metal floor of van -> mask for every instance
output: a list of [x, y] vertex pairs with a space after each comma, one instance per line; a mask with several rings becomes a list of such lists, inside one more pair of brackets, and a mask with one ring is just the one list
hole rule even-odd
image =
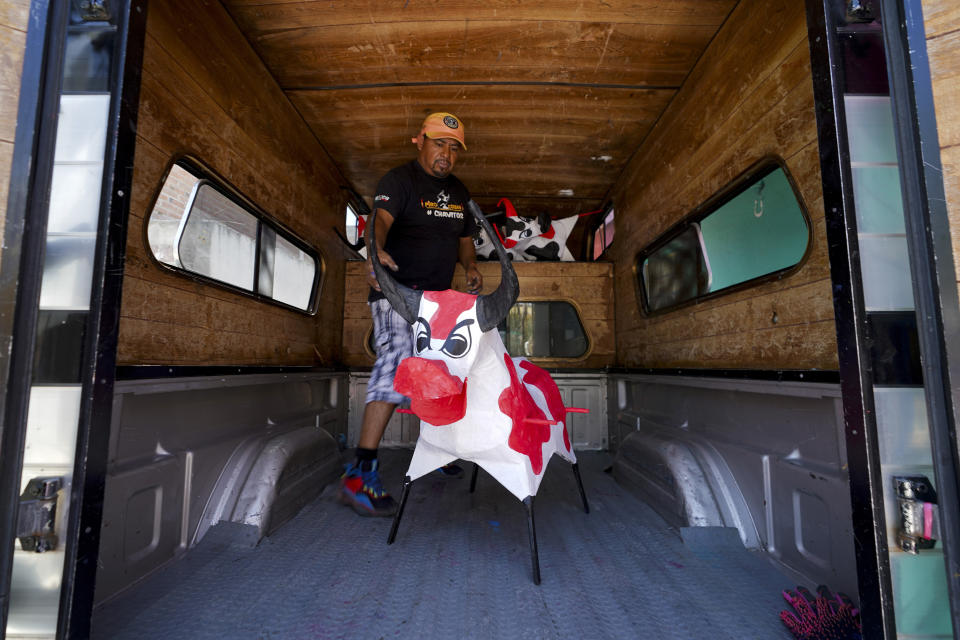
[[[333, 486], [255, 548], [231, 543], [229, 530], [215, 527], [193, 550], [94, 611], [93, 638], [270, 639], [404, 638], [419, 639], [525, 638], [792, 639], [777, 615], [785, 606], [779, 591], [796, 586], [761, 555], [744, 550], [733, 529], [675, 529], [603, 471], [612, 461], [606, 453], [578, 453], [591, 511], [584, 513], [569, 464], [554, 457], [542, 484], [535, 506], [542, 580], [538, 587], [532, 581], [524, 506], [481, 470], [476, 492], [469, 494], [469, 471], [462, 480], [427, 476], [414, 483], [395, 544], [386, 546], [391, 519], [360, 517], [336, 502]], [[381, 452], [385, 486], [397, 494], [411, 452], [394, 450]]]

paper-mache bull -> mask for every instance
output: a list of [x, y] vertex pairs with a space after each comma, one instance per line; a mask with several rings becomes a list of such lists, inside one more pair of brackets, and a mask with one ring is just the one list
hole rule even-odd
[[[572, 463], [586, 511], [588, 507], [566, 424], [567, 411], [556, 384], [546, 371], [523, 358], [513, 358], [507, 353], [497, 328], [519, 296], [519, 281], [504, 248], [497, 241], [496, 250], [501, 267], [501, 281], [495, 292], [479, 296], [456, 291], [418, 291], [399, 284], [379, 262], [374, 242], [368, 245], [379, 286], [393, 308], [411, 325], [414, 336], [414, 355], [401, 361], [394, 379], [394, 389], [410, 399], [410, 412], [421, 418], [420, 434], [405, 479], [403, 490], [388, 542], [393, 542], [412, 481], [457, 459], [473, 462], [491, 475], [528, 507], [535, 582], [539, 582], [532, 505], [550, 457], [555, 453]], [[495, 237], [489, 223], [472, 200], [467, 207], [490, 237]], [[368, 238], [375, 237], [376, 214], [370, 216]]]
[[[515, 261], [574, 261], [573, 255], [566, 246], [566, 242], [578, 219], [577, 215], [552, 221], [546, 213], [534, 218], [520, 216], [509, 199], [503, 197], [498, 203], [497, 207], [503, 207], [505, 214], [503, 225], [503, 243], [510, 258]], [[496, 253], [492, 235], [482, 228], [475, 234], [474, 243], [478, 255], [487, 259], [492, 259]]]

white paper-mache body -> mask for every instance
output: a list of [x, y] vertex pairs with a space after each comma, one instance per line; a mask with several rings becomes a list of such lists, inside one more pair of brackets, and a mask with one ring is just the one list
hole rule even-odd
[[576, 462], [566, 427], [566, 413], [556, 385], [547, 372], [524, 359], [509, 357], [497, 329], [481, 332], [477, 321], [476, 296], [449, 290], [442, 292], [425, 292], [421, 299], [418, 320], [413, 326], [416, 355], [402, 362], [395, 378], [395, 389], [411, 398], [411, 410], [421, 418], [420, 434], [407, 474], [413, 480], [457, 459], [477, 463], [519, 499], [535, 495], [552, 454], [556, 453], [570, 462]]

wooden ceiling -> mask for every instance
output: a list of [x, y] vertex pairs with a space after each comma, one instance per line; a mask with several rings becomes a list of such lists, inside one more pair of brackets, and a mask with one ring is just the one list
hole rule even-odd
[[469, 150], [461, 155], [455, 172], [488, 211], [499, 197], [510, 197], [521, 214], [548, 212], [557, 217], [598, 209], [630, 158], [669, 103], [737, 0], [561, 0], [549, 3], [518, 0], [224, 0], [237, 24], [352, 186], [369, 200], [380, 175], [415, 156], [411, 141], [426, 113], [452, 111], [464, 121]]

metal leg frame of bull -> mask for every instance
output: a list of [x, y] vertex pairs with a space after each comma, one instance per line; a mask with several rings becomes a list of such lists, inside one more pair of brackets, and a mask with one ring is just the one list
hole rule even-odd
[[[566, 413], [586, 410], [564, 406], [557, 386], [548, 372], [522, 358], [513, 358], [508, 354], [496, 329], [519, 296], [519, 282], [507, 253], [499, 242], [495, 244], [501, 267], [501, 283], [493, 293], [478, 296], [455, 291], [417, 291], [400, 284], [380, 265], [375, 246], [375, 213], [368, 220], [368, 249], [380, 288], [394, 309], [413, 327], [415, 355], [402, 361], [395, 376], [394, 389], [411, 399], [410, 412], [421, 418], [421, 430], [404, 482], [399, 503], [387, 542], [393, 544], [413, 481], [458, 458], [482, 467], [526, 506], [534, 583], [540, 584], [540, 577], [533, 504], [547, 464], [554, 453], [571, 462], [586, 513], [590, 511], [566, 424]], [[478, 206], [471, 200], [467, 208], [491, 237], [496, 237]], [[471, 492], [476, 485], [476, 467], [471, 483]]]

